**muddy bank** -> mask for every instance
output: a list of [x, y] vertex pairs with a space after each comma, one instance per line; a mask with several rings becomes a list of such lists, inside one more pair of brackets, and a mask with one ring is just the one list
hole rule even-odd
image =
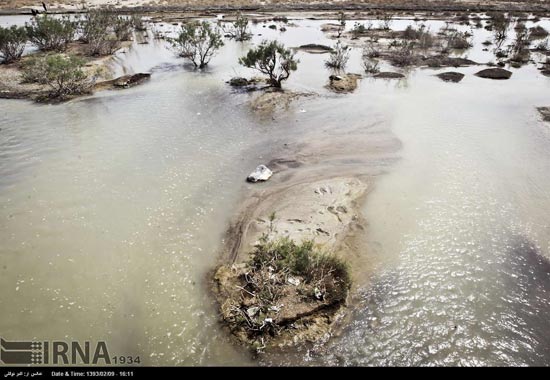
[[[249, 185], [228, 230], [219, 265], [212, 274], [213, 293], [218, 302], [223, 325], [239, 343], [255, 350], [268, 350], [326, 339], [345, 313], [348, 297], [337, 296], [338, 292], [316, 287], [307, 282], [304, 276], [287, 274], [281, 278], [277, 272], [272, 274], [281, 284], [283, 295], [263, 310], [257, 306], [258, 293], [250, 286], [251, 264], [258, 246], [266, 239], [273, 241], [288, 239], [299, 244], [312, 240], [315, 249], [332, 255], [348, 263], [353, 284], [364, 284], [371, 272], [364, 239], [367, 222], [359, 210], [381, 169], [374, 162], [394, 162], [400, 144], [390, 133], [383, 119], [360, 125], [324, 125], [323, 132], [309, 131], [272, 151], [265, 163], [274, 173], [266, 183]], [[296, 99], [294, 107], [301, 107], [313, 98]], [[243, 319], [236, 321], [234, 315], [242, 315]], [[353, 297], [354, 285], [349, 296]], [[265, 334], [258, 330], [265, 329]]]

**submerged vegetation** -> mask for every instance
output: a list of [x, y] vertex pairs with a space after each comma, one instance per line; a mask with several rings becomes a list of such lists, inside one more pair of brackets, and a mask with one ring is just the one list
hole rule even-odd
[[182, 25], [181, 30], [177, 38], [171, 40], [174, 47], [180, 56], [186, 58], [194, 64], [195, 68], [205, 68], [216, 53], [224, 44], [221, 33], [208, 22], [204, 21], [200, 22], [190, 22]]
[[349, 48], [347, 46], [343, 46], [339, 40], [332, 50], [328, 59], [325, 63], [327, 67], [339, 70], [343, 70], [347, 64], [350, 56], [349, 52]]
[[235, 39], [237, 41], [243, 41], [251, 39], [252, 35], [249, 29], [249, 19], [241, 13], [239, 13], [236, 18], [236, 20], [232, 23], [230, 28], [223, 28], [226, 37]]

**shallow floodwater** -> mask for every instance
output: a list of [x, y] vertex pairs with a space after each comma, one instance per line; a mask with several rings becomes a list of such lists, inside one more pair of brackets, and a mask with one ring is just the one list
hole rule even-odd
[[[322, 138], [328, 125], [340, 122], [339, 128], [367, 126], [381, 119], [402, 143], [401, 159], [379, 176], [365, 206], [369, 244], [365, 255], [374, 259], [376, 270], [370, 283], [360, 286], [348, 325], [326, 345], [261, 359], [262, 364], [412, 365], [550, 365], [550, 192], [550, 126], [540, 120], [535, 106], [549, 106], [550, 78], [545, 78], [531, 65], [515, 70], [510, 81], [492, 81], [472, 76], [480, 67], [455, 69], [468, 75], [458, 84], [440, 82], [431, 69], [413, 70], [403, 81], [362, 80], [355, 94], [333, 95], [324, 88], [328, 74], [321, 56], [299, 52], [300, 66], [287, 83], [289, 88], [320, 93], [318, 98], [297, 102], [286, 114], [262, 119], [247, 109], [249, 94], [235, 93], [223, 82], [234, 76], [252, 74], [238, 65], [236, 59], [262, 38], [279, 38], [289, 47], [313, 42], [333, 44], [320, 30], [322, 20], [303, 20], [283, 33], [257, 24], [253, 41], [244, 44], [228, 42], [205, 73], [193, 72], [160, 41], [136, 45], [112, 60], [115, 74], [152, 71], [152, 79], [144, 85], [124, 91], [109, 91], [61, 105], [38, 105], [23, 101], [0, 100], [0, 335], [6, 339], [105, 340], [112, 354], [140, 356], [142, 364], [173, 365], [255, 364], [247, 353], [231, 344], [217, 323], [216, 307], [210, 300], [205, 277], [215, 264], [227, 224], [246, 185], [242, 180], [258, 163], [269, 161], [275, 148], [315, 129]], [[466, 54], [472, 59], [485, 63], [493, 58], [480, 45], [491, 33], [475, 28], [475, 47]], [[353, 50], [348, 71], [360, 72], [359, 50]], [[398, 20], [393, 28], [404, 29], [412, 20]], [[443, 21], [430, 21], [432, 31], [444, 26]], [[155, 28], [169, 32], [174, 27], [166, 23]]]

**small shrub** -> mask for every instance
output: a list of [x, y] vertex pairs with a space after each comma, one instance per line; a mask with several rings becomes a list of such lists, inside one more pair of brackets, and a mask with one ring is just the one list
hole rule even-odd
[[196, 68], [203, 68], [207, 66], [211, 59], [216, 53], [218, 49], [224, 45], [221, 34], [217, 29], [212, 28], [210, 23], [205, 21], [201, 22], [192, 22], [182, 25], [182, 29], [177, 38], [171, 40], [172, 44], [178, 52], [180, 56], [186, 58], [191, 61]]
[[410, 40], [418, 40], [421, 34], [421, 30], [419, 29], [415, 29], [413, 26], [409, 25], [405, 30], [403, 33], [403, 39]]
[[92, 56], [111, 54], [120, 46], [120, 40], [116, 34], [123, 32], [118, 29], [122, 26], [117, 15], [104, 9], [90, 10], [84, 17], [84, 19], [81, 23], [81, 31], [82, 35], [81, 40], [88, 44], [87, 49], [88, 54]]
[[446, 43], [446, 48], [447, 50], [451, 49], [462, 50], [470, 48], [472, 46], [470, 41], [466, 35], [465, 33], [455, 32], [453, 32], [447, 36]]
[[379, 50], [376, 46], [372, 41], [368, 41], [370, 42], [363, 48], [363, 56], [365, 56], [369, 58], [379, 58], [381, 54]]
[[288, 19], [287, 16], [277, 16], [273, 18], [272, 21], [277, 22], [278, 22], [288, 23]]
[[223, 30], [229, 38], [233, 38], [237, 41], [242, 41], [249, 40], [252, 36], [248, 27], [249, 23], [249, 19], [240, 13], [239, 13], [235, 21], [231, 24], [231, 28], [228, 30]]
[[382, 22], [382, 28], [386, 30], [392, 29], [391, 28], [391, 27], [393, 20], [393, 15], [390, 13], [384, 13], [381, 18]]
[[20, 59], [22, 55], [28, 38], [25, 27], [18, 27], [14, 25], [8, 28], [4, 28], [0, 27], [0, 55], [3, 60], [3, 63], [11, 63]]
[[34, 83], [45, 84], [47, 83], [47, 79], [45, 75], [46, 69], [45, 65], [46, 61], [42, 56], [31, 55], [23, 61], [22, 68], [22, 73], [21, 73], [24, 83]]
[[265, 238], [264, 242], [257, 245], [250, 263], [253, 268], [257, 269], [266, 268], [271, 266], [275, 272], [287, 271], [295, 275], [303, 276], [308, 283], [324, 281], [327, 277], [331, 276], [343, 290], [349, 289], [352, 281], [349, 267], [346, 262], [333, 255], [321, 253], [315, 249], [313, 241], [305, 241], [300, 244], [298, 244], [288, 238], [282, 238], [275, 241], [269, 241]]
[[534, 48], [536, 51], [545, 52], [549, 50], [549, 40], [547, 39], [544, 40], [539, 42]]
[[348, 61], [350, 56], [348, 47], [343, 46], [339, 40], [330, 54], [329, 59], [325, 61], [325, 65], [330, 68], [337, 69], [344, 69]]
[[511, 22], [509, 18], [505, 16], [505, 14], [501, 12], [495, 12], [489, 14], [490, 19], [492, 24], [490, 25], [494, 35], [494, 38], [499, 48], [506, 39], [507, 37]]
[[277, 41], [263, 41], [258, 47], [248, 51], [247, 55], [239, 59], [239, 63], [244, 66], [255, 69], [268, 76], [268, 79], [271, 86], [278, 88], [282, 87], [282, 81], [288, 79], [292, 71], [297, 70], [297, 65], [299, 61], [295, 59], [294, 54]]
[[351, 32], [352, 32], [352, 34], [353, 38], [357, 38], [362, 35], [366, 33], [372, 28], [372, 24], [370, 24], [367, 26], [364, 24], [356, 22]]
[[134, 26], [132, 19], [130, 18], [116, 16], [116, 19], [114, 25], [114, 31], [116, 38], [120, 41], [127, 41], [131, 40]]
[[390, 61], [392, 65], [400, 67], [405, 67], [413, 65], [415, 63], [414, 48], [414, 42], [404, 42], [400, 47], [395, 54], [390, 57]]
[[83, 70], [84, 62], [82, 59], [72, 56], [66, 56], [62, 54], [51, 54], [29, 61], [24, 67], [24, 76], [25, 80], [30, 80], [47, 85], [50, 89], [48, 96], [52, 98], [64, 99], [72, 95], [77, 95], [91, 92], [95, 79], [88, 76]]
[[147, 29], [146, 25], [145, 24], [141, 15], [135, 13], [130, 16], [130, 20], [132, 25], [135, 30], [140, 31], [146, 31]]
[[370, 58], [368, 56], [364, 55], [363, 56], [362, 65], [366, 73], [371, 74], [375, 74], [380, 72], [379, 63], [380, 62], [376, 59]]
[[76, 30], [76, 23], [70, 20], [69, 16], [64, 16], [60, 18], [55, 18], [46, 14], [34, 17], [30, 24], [26, 22], [25, 26], [29, 40], [37, 46], [40, 50], [47, 51], [62, 51], [66, 50], [69, 43], [73, 41]]

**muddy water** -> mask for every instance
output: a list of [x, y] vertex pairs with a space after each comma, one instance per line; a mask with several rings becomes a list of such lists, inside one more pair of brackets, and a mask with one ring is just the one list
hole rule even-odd
[[[106, 340], [113, 354], [139, 355], [143, 364], [185, 365], [254, 364], [248, 355], [232, 345], [220, 329], [203, 278], [214, 265], [227, 223], [246, 185], [242, 180], [257, 163], [272, 159], [271, 151], [303, 135], [331, 136], [326, 126], [336, 124], [341, 133], [380, 123], [403, 142], [399, 162], [364, 168], [368, 174], [380, 175], [365, 207], [370, 245], [365, 253], [378, 269], [370, 282], [360, 287], [348, 325], [324, 347], [304, 348], [299, 353], [263, 359], [264, 364], [390, 364], [399, 365], [550, 364], [550, 343], [547, 332], [550, 315], [550, 269], [543, 257], [550, 257], [549, 126], [539, 120], [535, 107], [548, 104], [549, 81], [531, 65], [515, 71], [511, 80], [497, 83], [470, 75], [480, 68], [457, 69], [467, 75], [461, 84], [443, 83], [429, 70], [412, 71], [405, 80], [392, 82], [363, 79], [356, 94], [333, 96], [324, 87], [328, 73], [320, 56], [299, 52], [300, 66], [287, 85], [292, 89], [317, 92], [322, 96], [296, 103], [287, 114], [267, 119], [250, 113], [245, 104], [250, 95], [233, 93], [223, 82], [235, 75], [251, 74], [235, 62], [255, 41], [277, 37], [291, 47], [311, 42], [332, 44], [320, 30], [321, 20], [304, 20], [284, 33], [257, 25], [253, 41], [242, 44], [228, 42], [205, 73], [190, 72], [159, 40], [119, 53], [111, 66], [116, 74], [152, 70], [153, 76], [149, 83], [123, 92], [104, 92], [62, 105], [48, 106], [19, 101], [0, 100], [0, 334], [8, 339]], [[492, 59], [480, 46], [490, 32], [475, 30], [475, 47], [466, 54], [482, 63]], [[359, 51], [353, 51], [349, 71], [360, 72]], [[399, 19], [393, 26], [400, 30], [413, 21]], [[429, 24], [433, 31], [445, 25], [436, 20]], [[170, 32], [170, 25], [156, 25]]]

